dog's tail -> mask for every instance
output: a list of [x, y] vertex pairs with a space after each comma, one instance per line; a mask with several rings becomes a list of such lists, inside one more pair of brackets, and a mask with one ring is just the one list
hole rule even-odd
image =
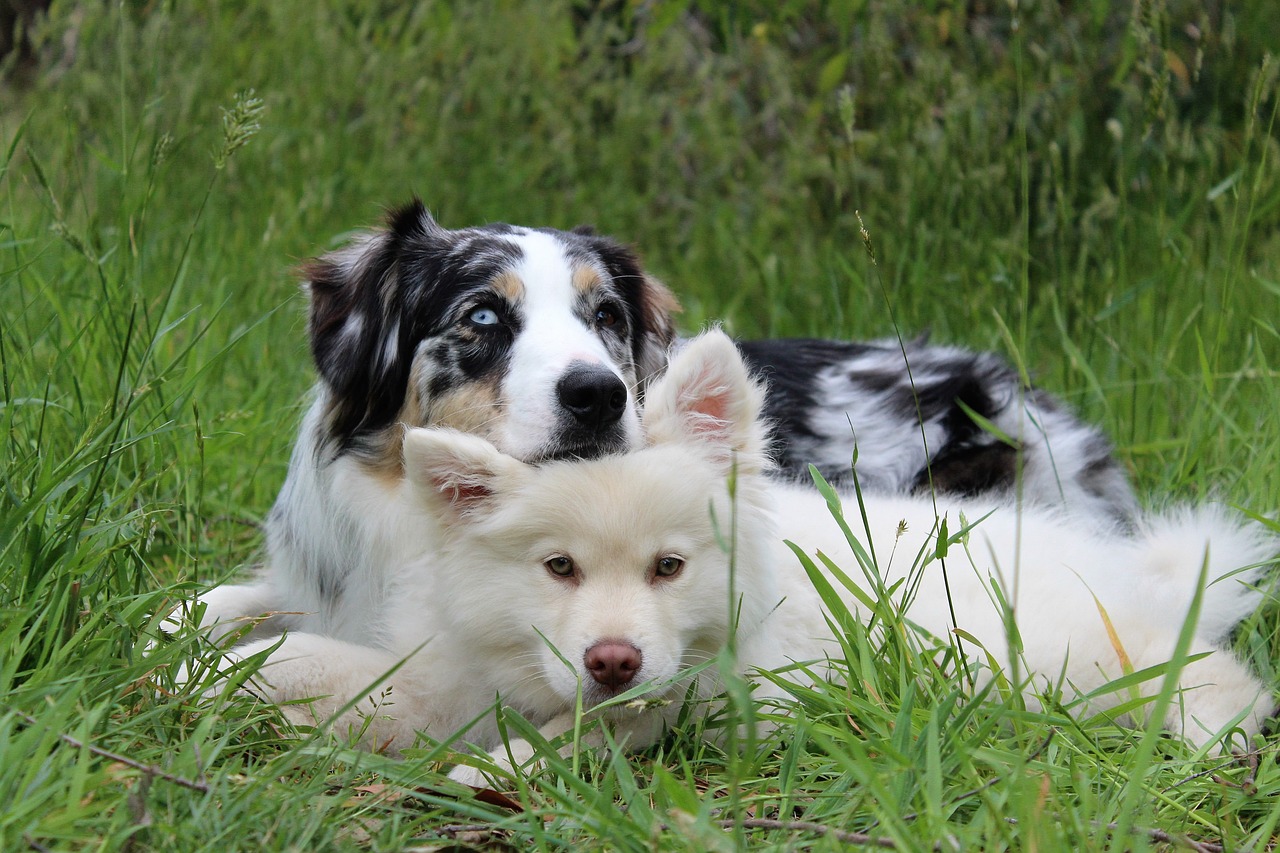
[[[1199, 637], [1216, 644], [1225, 639], [1232, 629], [1257, 608], [1263, 596], [1264, 575], [1280, 556], [1280, 538], [1259, 523], [1249, 522], [1219, 504], [1178, 508], [1150, 517], [1143, 523], [1137, 535], [1143, 544], [1144, 568], [1159, 589], [1152, 589], [1152, 607], [1158, 607], [1161, 600], [1181, 607], [1181, 614], [1168, 614], [1174, 618], [1187, 612], [1203, 572], [1206, 582], [1197, 631]], [[1160, 593], [1173, 593], [1173, 602]]]

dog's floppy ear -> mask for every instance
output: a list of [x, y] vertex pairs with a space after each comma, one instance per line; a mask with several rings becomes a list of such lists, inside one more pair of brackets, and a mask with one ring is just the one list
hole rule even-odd
[[637, 352], [637, 365], [642, 393], [651, 382], [661, 375], [667, 364], [668, 354], [675, 339], [674, 315], [682, 310], [674, 294], [657, 278], [647, 273], [642, 273], [643, 282], [640, 293], [640, 302], [646, 330]]
[[479, 516], [492, 506], [496, 498], [509, 478], [518, 477], [526, 467], [523, 463], [498, 451], [490, 442], [473, 435], [445, 428], [413, 428], [406, 431], [403, 446], [405, 473], [414, 489], [441, 523], [447, 525]]
[[416, 200], [388, 215], [386, 229], [354, 238], [347, 246], [301, 265], [300, 271], [310, 296], [309, 334], [312, 353], [319, 374], [332, 393], [331, 429], [345, 441], [361, 433], [392, 425], [403, 404], [412, 354], [412, 329], [404, 316], [406, 296], [400, 280], [403, 249], [408, 242], [416, 245], [446, 232], [437, 225], [420, 201]]
[[760, 420], [763, 390], [749, 375], [736, 346], [721, 330], [712, 329], [693, 339], [671, 359], [667, 373], [652, 386], [646, 399], [643, 417], [645, 433], [650, 444], [673, 442], [698, 442], [723, 452], [723, 459], [736, 458], [740, 469], [750, 472], [758, 471], [764, 464], [764, 428]]

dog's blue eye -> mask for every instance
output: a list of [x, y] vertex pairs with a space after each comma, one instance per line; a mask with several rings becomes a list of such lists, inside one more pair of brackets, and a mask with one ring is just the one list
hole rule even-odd
[[574, 576], [575, 568], [573, 561], [568, 557], [561, 555], [555, 555], [545, 560], [544, 565], [550, 573], [558, 577], [567, 578]]
[[497, 312], [490, 308], [482, 307], [473, 310], [468, 316], [468, 320], [474, 324], [484, 326], [495, 325], [499, 323], [499, 318]]
[[685, 562], [683, 558], [675, 555], [668, 555], [659, 558], [655, 564], [654, 570], [656, 576], [666, 578], [672, 577], [680, 572]]

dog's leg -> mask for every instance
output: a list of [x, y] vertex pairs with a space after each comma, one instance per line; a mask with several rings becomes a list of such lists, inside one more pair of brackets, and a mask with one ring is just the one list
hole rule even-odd
[[243, 629], [248, 621], [253, 626], [242, 639], [248, 640], [266, 637], [275, 637], [288, 627], [288, 616], [274, 587], [265, 581], [258, 583], [225, 585], [210, 590], [199, 598], [205, 606], [205, 612], [200, 621], [201, 628], [212, 628], [210, 639], [217, 640]]
[[[513, 776], [516, 768], [525, 768], [527, 773], [536, 768], [530, 766], [538, 757], [538, 752], [531, 743], [523, 739], [511, 739], [507, 743], [492, 750], [488, 756], [497, 771], [485, 772], [478, 768], [466, 765], [458, 765], [449, 773], [450, 779], [478, 788], [493, 787], [497, 778]], [[612, 741], [627, 749], [640, 749], [654, 743], [664, 730], [666, 722], [662, 714], [655, 711], [644, 711], [620, 720], [611, 720], [608, 724], [613, 736]], [[564, 736], [574, 730], [577, 718], [572, 711], [557, 716], [539, 727], [539, 733], [549, 741]], [[598, 749], [606, 747], [606, 740], [600, 725], [592, 723], [577, 743], [579, 747]], [[572, 757], [576, 744], [571, 740], [559, 748], [558, 753], [565, 758]]]
[[208, 640], [217, 645], [225, 645], [278, 635], [288, 627], [287, 614], [280, 612], [274, 589], [267, 583], [260, 582], [243, 585], [225, 585], [209, 590], [193, 600], [181, 602], [160, 621], [158, 636], [148, 639], [144, 647], [148, 655], [159, 646], [189, 630], [205, 631]]
[[[537, 756], [537, 751], [532, 744], [521, 738], [514, 738], [490, 751], [488, 758], [495, 768], [487, 771], [469, 765], [459, 764], [449, 773], [449, 777], [455, 781], [477, 788], [501, 787], [498, 779], [512, 776], [516, 768], [527, 767]], [[539, 728], [539, 733], [549, 741], [573, 730], [576, 716], [571, 712], [556, 716]], [[598, 728], [593, 728], [583, 740], [585, 745], [592, 746], [602, 742]], [[572, 755], [573, 743], [559, 749], [562, 756]]]
[[[371, 750], [394, 753], [413, 744], [418, 728], [426, 728], [431, 718], [429, 704], [411, 690], [397, 691], [393, 686], [399, 658], [390, 652], [304, 632], [278, 638], [257, 640], [223, 653], [219, 692], [229, 685], [279, 705], [284, 717], [299, 727], [329, 726], [335, 732]], [[270, 655], [262, 662], [251, 660], [263, 654]], [[240, 674], [243, 669], [252, 670], [247, 676]]]
[[255, 639], [280, 635], [288, 626], [288, 615], [284, 612], [273, 585], [260, 581], [256, 583], [218, 586], [204, 593], [194, 603], [182, 605], [167, 618], [162, 628], [166, 633], [177, 633], [172, 628], [179, 627], [185, 621], [183, 617], [192, 615], [199, 609], [194, 605], [203, 605], [198, 628], [208, 631], [209, 639], [216, 643], [233, 634], [238, 634], [237, 641], [247, 642]]

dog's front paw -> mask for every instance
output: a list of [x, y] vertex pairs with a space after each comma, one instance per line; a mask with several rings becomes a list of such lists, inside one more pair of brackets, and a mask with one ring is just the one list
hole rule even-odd
[[479, 789], [506, 790], [512, 787], [510, 783], [518, 769], [527, 774], [533, 772], [537, 765], [534, 761], [536, 752], [530, 743], [524, 740], [512, 740], [507, 745], [498, 747], [486, 756], [474, 758], [475, 764], [457, 764], [449, 774], [449, 779]]
[[198, 630], [199, 624], [198, 619], [192, 618], [189, 604], [183, 603], [172, 609], [165, 615], [156, 620], [154, 616], [150, 618], [155, 620], [147, 631], [142, 648], [142, 657], [149, 657], [178, 640]]
[[252, 676], [252, 670], [240, 656], [230, 650], [209, 652], [182, 662], [174, 670], [173, 681], [176, 690], [185, 692], [205, 703], [225, 696], [242, 695], [252, 696], [260, 701], [266, 701], [261, 691], [255, 691]]
[[[447, 774], [450, 780], [478, 789], [500, 789], [504, 787], [500, 782], [496, 784], [483, 772], [479, 768], [468, 765], [458, 764]], [[501, 768], [505, 774], [510, 774], [510, 768]]]

